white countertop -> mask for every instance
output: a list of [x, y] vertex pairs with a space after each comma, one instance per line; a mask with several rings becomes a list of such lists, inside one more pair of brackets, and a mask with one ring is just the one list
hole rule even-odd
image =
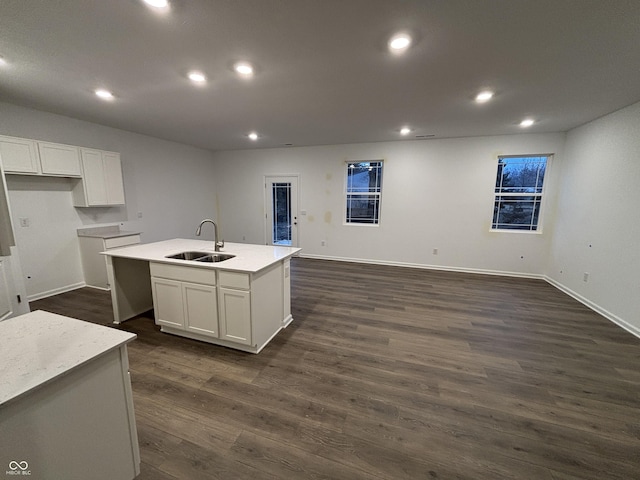
[[101, 355], [135, 339], [137, 335], [112, 328], [38, 310], [27, 314], [5, 320], [0, 322], [0, 406], [28, 392], [61, 376]]
[[90, 237], [107, 239], [111, 238], [115, 238], [134, 235], [138, 235], [142, 232], [134, 231], [129, 231], [121, 230], [117, 224], [112, 226], [90, 227], [77, 228], [77, 235], [80, 237]]
[[166, 256], [186, 251], [197, 251], [214, 253], [214, 242], [209, 240], [173, 239], [170, 240], [111, 249], [101, 254], [109, 256], [165, 263], [202, 268], [249, 272], [254, 273], [296, 254], [302, 249], [294, 247], [260, 245], [236, 243], [226, 243], [219, 253], [236, 255], [235, 257], [222, 262], [212, 263], [189, 261], [165, 258]]

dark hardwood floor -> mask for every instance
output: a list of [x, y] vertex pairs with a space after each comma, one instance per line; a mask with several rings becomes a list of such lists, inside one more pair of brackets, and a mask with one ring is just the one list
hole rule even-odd
[[[192, 479], [501, 479], [592, 480], [640, 478], [640, 340], [543, 281], [303, 259], [292, 260], [292, 306], [294, 321], [257, 356], [160, 333], [150, 312], [118, 327], [139, 335], [128, 347], [142, 462], [140, 480]], [[104, 324], [112, 320], [109, 294], [85, 288], [32, 303], [32, 307]]]

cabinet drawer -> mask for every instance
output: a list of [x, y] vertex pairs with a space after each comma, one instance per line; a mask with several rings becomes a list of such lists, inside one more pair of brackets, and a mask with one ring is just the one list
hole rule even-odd
[[168, 264], [150, 262], [150, 270], [151, 276], [164, 278], [188, 282], [210, 285], [216, 285], [216, 281], [215, 270], [211, 269]]
[[140, 243], [140, 235], [130, 235], [128, 236], [118, 237], [105, 239], [105, 248], [107, 249], [120, 247], [130, 245], [136, 244]]
[[250, 286], [249, 274], [236, 272], [233, 272], [221, 270], [219, 273], [219, 282], [221, 286], [231, 288], [249, 290]]

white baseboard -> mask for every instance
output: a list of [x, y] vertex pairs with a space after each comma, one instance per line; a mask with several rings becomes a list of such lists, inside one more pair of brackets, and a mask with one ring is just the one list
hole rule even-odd
[[540, 279], [544, 280], [556, 288], [577, 300], [592, 310], [639, 338], [640, 338], [640, 329], [630, 324], [619, 317], [586, 298], [547, 276], [542, 274], [532, 274], [516, 272], [466, 268], [419, 264], [400, 262], [374, 260], [306, 254], [298, 255], [303, 258], [318, 259], [370, 264], [396, 266], [414, 268], [465, 273], [514, 277], [519, 278]]
[[86, 286], [86, 282], [78, 282], [78, 283], [65, 286], [54, 289], [47, 291], [34, 294], [27, 296], [27, 300], [30, 302], [38, 300], [59, 294], [64, 293], [81, 288]]
[[387, 261], [342, 257], [338, 257], [308, 254], [299, 254], [301, 258], [319, 259], [357, 263], [415, 268], [431, 270], [445, 271], [463, 273], [468, 273], [488, 275], [503, 276], [533, 279], [545, 279], [545, 275], [517, 272], [457, 267], [411, 263], [405, 262]]
[[583, 296], [572, 290], [564, 285], [545, 275], [544, 279], [550, 284], [578, 301], [589, 308], [627, 331], [640, 339], [640, 329], [634, 325], [630, 324], [621, 318], [605, 309]]
[[110, 288], [106, 287], [102, 287], [93, 285], [85, 284], [84, 286], [88, 288], [96, 289], [97, 290], [110, 292]]

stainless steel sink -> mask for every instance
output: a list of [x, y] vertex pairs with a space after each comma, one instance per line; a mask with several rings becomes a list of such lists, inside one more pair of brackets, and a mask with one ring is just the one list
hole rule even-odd
[[235, 257], [235, 255], [225, 254], [215, 253], [217, 254], [211, 254], [204, 257], [198, 258], [197, 257], [196, 261], [201, 262], [207, 262], [211, 263], [216, 262], [221, 262]]
[[220, 253], [201, 252], [195, 251], [186, 251], [164, 257], [174, 259], [192, 261], [212, 263], [224, 261], [235, 257], [235, 255]]
[[168, 258], [184, 260], [195, 260], [201, 257], [206, 256], [211, 254], [209, 252], [187, 251], [164, 257]]

